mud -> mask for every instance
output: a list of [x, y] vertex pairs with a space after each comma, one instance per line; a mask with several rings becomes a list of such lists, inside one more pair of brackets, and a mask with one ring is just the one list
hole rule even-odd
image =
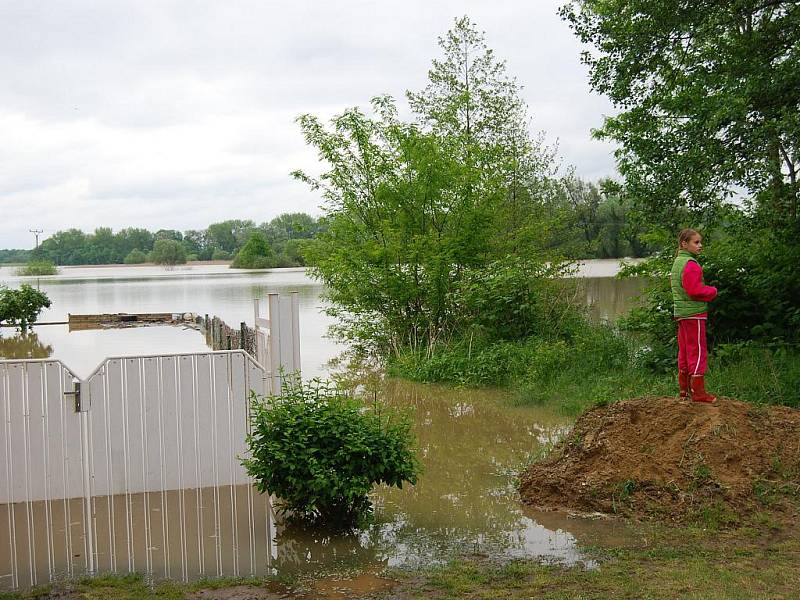
[[319, 579], [312, 579], [295, 589], [284, 586], [274, 582], [268, 582], [264, 586], [242, 585], [212, 589], [204, 589], [186, 596], [193, 600], [346, 600], [352, 598], [360, 598], [366, 595], [389, 591], [396, 585], [395, 581], [383, 578], [370, 573], [361, 573], [349, 578], [341, 578], [331, 577]]
[[800, 411], [791, 408], [758, 406], [724, 398], [715, 405], [702, 405], [667, 397], [630, 399], [590, 410], [580, 417], [571, 431], [545, 460], [528, 468], [520, 477], [520, 493], [524, 503], [545, 510], [612, 513], [638, 518], [658, 518], [681, 522], [712, 518], [719, 525], [734, 524], [761, 511], [791, 519], [797, 518], [800, 501]]

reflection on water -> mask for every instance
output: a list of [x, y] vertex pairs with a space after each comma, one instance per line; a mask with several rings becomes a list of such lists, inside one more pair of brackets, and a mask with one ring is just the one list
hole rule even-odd
[[0, 590], [29, 587], [43, 584], [53, 579], [83, 575], [89, 569], [88, 554], [93, 553], [95, 572], [135, 572], [146, 573], [158, 579], [167, 578], [187, 581], [216, 576], [263, 576], [272, 574], [274, 523], [267, 499], [248, 486], [244, 485], [96, 497], [91, 499], [90, 512], [94, 525], [92, 539], [87, 539], [84, 504], [81, 498], [0, 505]]
[[5, 358], [26, 359], [49, 358], [53, 353], [53, 346], [42, 342], [39, 338], [38, 334], [30, 330], [24, 333], [15, 333], [8, 337], [7, 334], [13, 330], [9, 329], [5, 329], [6, 337], [0, 335], [0, 357]]
[[463, 390], [392, 380], [386, 382], [381, 395], [390, 405], [415, 408], [415, 430], [425, 471], [417, 484], [402, 489], [383, 487], [374, 492], [375, 523], [364, 531], [348, 536], [332, 536], [316, 531], [278, 527], [276, 567], [278, 571], [323, 569], [332, 566], [416, 566], [442, 562], [465, 553], [485, 555], [499, 558], [532, 557], [569, 564], [585, 562], [568, 528], [549, 529], [525, 513], [519, 503], [515, 487], [515, 475], [530, 459], [562, 436], [568, 428], [568, 421], [547, 409], [512, 407], [503, 392], [495, 390]]
[[[567, 564], [582, 562], [591, 567], [577, 547], [576, 534], [597, 525], [528, 512], [520, 506], [515, 488], [515, 475], [525, 463], [565, 434], [569, 422], [546, 408], [512, 406], [501, 390], [463, 390], [391, 380], [384, 383], [379, 395], [390, 405], [414, 408], [416, 433], [424, 470], [417, 485], [401, 489], [382, 487], [374, 491], [375, 520], [367, 529], [348, 535], [332, 535], [323, 531], [275, 525], [267, 499], [249, 486], [231, 486], [94, 497], [89, 508], [95, 533], [90, 545], [84, 534], [85, 511], [80, 499], [0, 506], [0, 523], [10, 523], [10, 528], [0, 527], [0, 566], [0, 588], [28, 587], [62, 574], [80, 575], [86, 568], [86, 553], [94, 552], [96, 570], [139, 571], [157, 576], [191, 581], [204, 576], [285, 574], [298, 571], [428, 565], [469, 553], [497, 558], [530, 557]], [[7, 577], [13, 563], [20, 577], [14, 583]], [[68, 538], [72, 552], [58, 550]]]

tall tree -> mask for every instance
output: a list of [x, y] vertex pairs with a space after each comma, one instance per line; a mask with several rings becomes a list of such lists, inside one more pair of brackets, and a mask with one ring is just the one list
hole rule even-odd
[[795, 0], [571, 0], [560, 10], [582, 41], [595, 47], [582, 56], [591, 71], [592, 89], [608, 96], [621, 112], [607, 119], [595, 135], [621, 144], [617, 154], [619, 168], [638, 203], [677, 226], [682, 206], [705, 211], [722, 199], [744, 188], [780, 222], [796, 222], [799, 195], [800, 135], [800, 4]]
[[544, 181], [552, 159], [529, 135], [519, 89], [469, 20], [463, 17], [440, 41], [443, 57], [434, 61], [425, 90], [408, 93], [409, 102], [416, 115], [415, 123], [401, 122], [393, 99], [379, 96], [373, 100], [373, 118], [354, 108], [334, 118], [329, 127], [310, 114], [298, 119], [307, 143], [316, 148], [328, 169], [318, 178], [296, 171], [295, 176], [321, 191], [326, 203], [325, 229], [305, 252], [319, 277], [325, 282], [333, 313], [340, 318], [342, 337], [384, 354], [414, 348], [429, 350], [437, 343], [461, 334], [473, 324], [465, 320], [461, 292], [468, 277], [475, 279], [481, 270], [491, 270], [493, 262], [517, 251], [535, 255], [541, 246], [520, 243], [522, 230], [535, 231], [531, 219], [539, 180]]
[[486, 43], [484, 34], [465, 16], [457, 19], [451, 29], [438, 41], [443, 56], [433, 60], [426, 87], [418, 92], [408, 92], [407, 97], [421, 127], [431, 131], [463, 165], [453, 190], [465, 204], [490, 202], [494, 204], [494, 213], [505, 232], [495, 240], [512, 243], [506, 250], [518, 252], [530, 243], [523, 234], [537, 202], [553, 190], [545, 181], [553, 168], [553, 151], [544, 147], [541, 136], [535, 139], [530, 136], [526, 106], [521, 97], [519, 84], [507, 72], [505, 61], [500, 60]]

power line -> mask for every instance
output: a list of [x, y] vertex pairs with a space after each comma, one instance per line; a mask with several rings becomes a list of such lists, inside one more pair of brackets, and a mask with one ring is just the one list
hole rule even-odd
[[38, 249], [39, 243], [39, 235], [44, 232], [42, 231], [44, 230], [36, 229], [32, 229], [28, 230], [35, 235], [36, 245], [36, 249]]

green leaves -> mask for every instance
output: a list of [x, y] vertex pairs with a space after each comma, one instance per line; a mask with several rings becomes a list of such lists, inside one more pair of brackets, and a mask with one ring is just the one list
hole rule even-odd
[[315, 148], [326, 169], [318, 178], [298, 170], [292, 175], [323, 194], [328, 228], [305, 253], [315, 275], [325, 283], [332, 314], [340, 320], [335, 332], [359, 354], [382, 358], [396, 354], [405, 348], [428, 348], [459, 333], [465, 321], [457, 291], [468, 270], [486, 268], [494, 261], [510, 255], [537, 256], [543, 249], [536, 236], [543, 230], [541, 206], [552, 187], [542, 184], [554, 166], [552, 153], [529, 135], [524, 107], [517, 84], [486, 45], [483, 36], [467, 18], [461, 18], [440, 41], [442, 57], [434, 61], [425, 90], [407, 94], [415, 119], [411, 122], [400, 121], [394, 100], [386, 95], [373, 98], [371, 117], [353, 107], [324, 124], [312, 114], [297, 119], [307, 143]]
[[780, 221], [797, 220], [800, 159], [800, 7], [795, 1], [687, 2], [679, 0], [570, 0], [560, 11], [582, 41], [595, 47], [582, 57], [590, 69], [590, 82], [595, 91], [607, 95], [621, 111], [607, 120], [595, 135], [618, 142], [617, 163], [630, 191], [643, 207], [675, 224], [675, 210], [684, 206], [709, 216], [717, 210], [718, 202], [744, 190], [768, 205]]
[[246, 243], [238, 252], [231, 266], [234, 268], [268, 268], [274, 266], [274, 254], [264, 234], [259, 231], [256, 231], [251, 233]]
[[318, 381], [309, 383], [293, 382], [288, 384], [281, 396], [268, 398], [251, 397], [251, 433], [248, 438], [251, 457], [242, 461], [250, 475], [256, 480], [259, 491], [274, 494], [281, 500], [279, 508], [300, 519], [319, 520], [334, 526], [349, 526], [370, 511], [368, 494], [376, 483], [401, 487], [403, 482], [415, 483], [421, 467], [415, 455], [410, 417], [376, 404], [368, 405]]
[[27, 284], [22, 284], [19, 289], [15, 290], [0, 285], [0, 321], [16, 326], [23, 331], [27, 330], [28, 325], [34, 322], [43, 308], [49, 308], [51, 303], [46, 294]]

